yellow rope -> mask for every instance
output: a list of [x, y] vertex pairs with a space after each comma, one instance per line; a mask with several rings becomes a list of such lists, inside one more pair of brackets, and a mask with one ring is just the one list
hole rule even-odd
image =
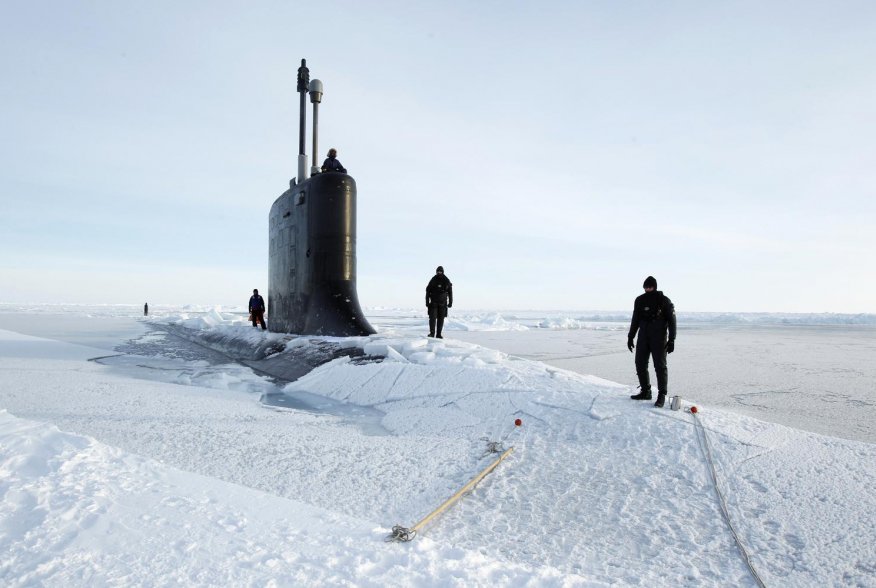
[[386, 539], [389, 541], [409, 541], [427, 524], [433, 519], [457, 501], [463, 495], [470, 490], [481, 480], [494, 469], [512, 452], [514, 448], [510, 447], [501, 454], [498, 459], [488, 466], [451, 497], [410, 529], [403, 528], [397, 525], [393, 528], [393, 534]]

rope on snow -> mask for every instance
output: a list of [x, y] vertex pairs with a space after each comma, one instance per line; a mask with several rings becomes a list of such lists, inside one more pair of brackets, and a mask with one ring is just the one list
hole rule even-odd
[[385, 538], [385, 542], [409, 542], [415, 538], [420, 528], [455, 501], [463, 494], [472, 487], [491, 471], [509, 454], [513, 451], [513, 447], [505, 449], [503, 443], [517, 427], [509, 431], [498, 441], [490, 441], [488, 437], [482, 437], [481, 440], [487, 443], [486, 449], [481, 458], [494, 454], [502, 454], [499, 458], [455, 495], [448, 500], [432, 513], [413, 527], [409, 528], [398, 525], [393, 526], [391, 534]]
[[730, 518], [725, 498], [718, 483], [715, 465], [712, 456], [712, 454], [706, 431], [698, 415], [698, 413], [691, 411], [694, 420], [697, 439], [702, 449], [709, 467], [710, 474], [712, 479], [714, 488], [719, 500], [720, 509], [723, 517], [736, 543], [738, 549], [753, 578], [754, 578], [760, 588], [765, 588], [765, 584], [757, 572], [752, 563], [749, 555], [737, 533]]
[[396, 524], [392, 529], [392, 534], [385, 538], [386, 542], [399, 541], [409, 541], [413, 539], [420, 530], [434, 518], [452, 505], [467, 492], [472, 489], [475, 485], [500, 464], [506, 457], [512, 453], [514, 448], [510, 447], [503, 452], [495, 461], [488, 466], [470, 481], [461, 489], [418, 523], [411, 528], [406, 528]]

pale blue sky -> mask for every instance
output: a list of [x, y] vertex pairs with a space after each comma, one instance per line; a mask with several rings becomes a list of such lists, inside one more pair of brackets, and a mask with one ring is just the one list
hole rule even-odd
[[310, 2], [6, 2], [0, 3], [0, 178], [0, 302], [29, 302], [244, 304], [253, 286], [267, 290], [267, 215], [295, 172], [298, 137], [296, 71], [302, 56], [327, 90], [320, 112], [320, 157], [332, 145], [359, 185], [358, 273], [360, 302], [365, 306], [421, 306], [425, 284], [439, 263], [455, 283], [456, 305], [462, 308], [620, 310], [628, 308], [650, 273], [682, 311], [876, 312], [876, 231], [876, 2]]

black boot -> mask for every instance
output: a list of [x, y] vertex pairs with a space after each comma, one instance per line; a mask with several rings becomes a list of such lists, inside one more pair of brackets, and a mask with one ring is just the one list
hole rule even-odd
[[657, 400], [656, 401], [654, 405], [656, 407], [661, 408], [664, 406], [666, 394], [661, 392], [658, 392]]
[[639, 394], [631, 395], [631, 399], [638, 400], [651, 400], [652, 397], [650, 388], [646, 390], [642, 390]]

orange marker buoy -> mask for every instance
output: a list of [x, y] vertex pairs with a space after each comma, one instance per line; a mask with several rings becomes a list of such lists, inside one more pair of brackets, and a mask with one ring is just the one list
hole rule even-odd
[[515, 426], [519, 426], [518, 427], [522, 425], [522, 420], [519, 418], [517, 418], [514, 422]]

